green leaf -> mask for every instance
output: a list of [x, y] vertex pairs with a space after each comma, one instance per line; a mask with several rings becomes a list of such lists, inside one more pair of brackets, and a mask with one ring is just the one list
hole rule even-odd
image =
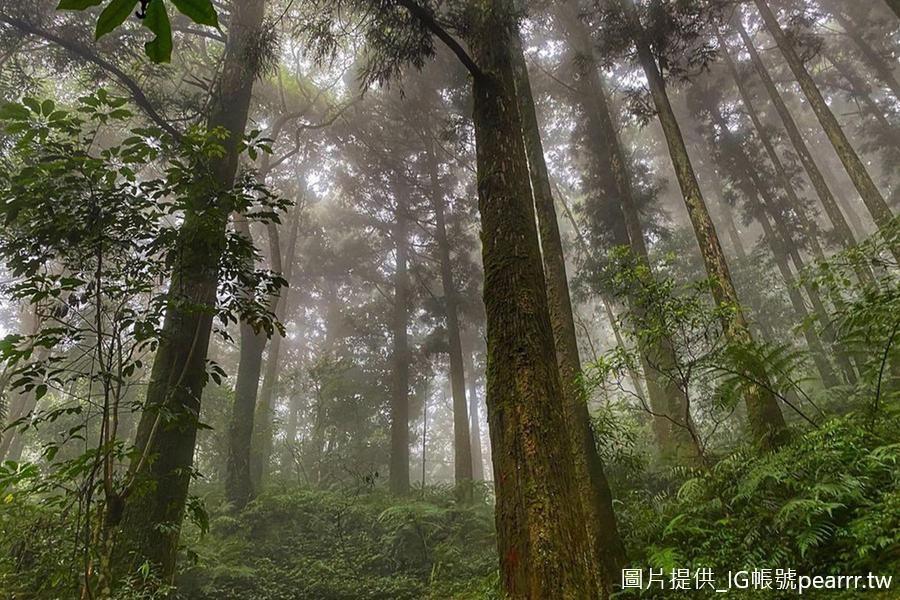
[[104, 35], [112, 31], [123, 23], [133, 12], [139, 0], [112, 0], [101, 13], [98, 19], [95, 34], [95, 39], [99, 39]]
[[219, 29], [219, 25], [216, 11], [211, 0], [171, 0], [178, 10], [197, 24], [206, 25]]
[[101, 4], [103, 0], [60, 0], [56, 10], [84, 10], [90, 7], [96, 6]]
[[155, 39], [145, 44], [145, 52], [152, 61], [157, 63], [170, 62], [172, 49], [172, 35], [171, 24], [163, 0], [151, 0], [143, 24], [156, 35]]
[[5, 103], [0, 109], [0, 120], [17, 121], [29, 120], [31, 113], [26, 107], [21, 104], [15, 103]]

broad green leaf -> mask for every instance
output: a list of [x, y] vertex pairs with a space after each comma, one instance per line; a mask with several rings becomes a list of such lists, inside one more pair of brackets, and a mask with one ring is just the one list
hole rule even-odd
[[0, 120], [19, 121], [30, 119], [31, 113], [27, 108], [21, 104], [15, 103], [5, 103], [0, 109]]
[[151, 0], [143, 24], [156, 35], [155, 39], [145, 44], [145, 51], [152, 61], [159, 63], [170, 62], [172, 50], [172, 33], [170, 21], [163, 0]]
[[179, 11], [196, 23], [213, 27], [218, 29], [219, 25], [216, 11], [211, 0], [172, 0], [172, 2]]
[[112, 0], [101, 13], [98, 19], [95, 34], [96, 39], [100, 38], [122, 24], [134, 11], [139, 0]]
[[103, 0], [60, 0], [56, 10], [84, 10], [91, 7], [100, 5]]

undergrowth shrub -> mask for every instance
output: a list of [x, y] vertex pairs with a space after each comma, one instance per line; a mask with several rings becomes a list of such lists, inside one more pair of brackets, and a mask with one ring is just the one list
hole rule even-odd
[[485, 502], [467, 508], [453, 503], [451, 491], [436, 492], [428, 489], [427, 500], [393, 498], [379, 491], [356, 492], [303, 489], [268, 493], [257, 499], [237, 517], [225, 513], [212, 516], [210, 533], [200, 539], [194, 531], [189, 560], [194, 564], [183, 572], [178, 582], [180, 597], [198, 600], [232, 598], [355, 600], [481, 599], [498, 597], [495, 591], [498, 582], [492, 507]]
[[749, 449], [739, 450], [719, 461], [708, 471], [675, 470], [674, 481], [680, 482], [663, 491], [630, 490], [618, 504], [621, 530], [626, 537], [633, 566], [664, 570], [710, 568], [722, 578], [729, 570], [788, 569], [811, 575], [897, 574], [900, 565], [900, 418], [887, 417], [874, 424], [866, 414], [853, 414], [828, 420], [775, 452], [763, 455]]

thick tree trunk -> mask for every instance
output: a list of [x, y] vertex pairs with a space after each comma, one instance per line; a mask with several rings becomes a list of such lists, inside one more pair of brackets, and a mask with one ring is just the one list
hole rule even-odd
[[[596, 180], [604, 183], [601, 194], [618, 199], [619, 212], [613, 231], [614, 244], [630, 248], [634, 256], [645, 266], [648, 279], [653, 276], [624, 152], [612, 117], [608, 99], [595, 62], [590, 37], [574, 6], [568, 3], [558, 7], [557, 14], [568, 33], [569, 42], [575, 55], [571, 59], [579, 67], [578, 91], [577, 98], [586, 119], [588, 140], [587, 149], [593, 159], [588, 167], [596, 170]], [[702, 453], [690, 413], [687, 396], [674, 377], [677, 359], [667, 332], [663, 332], [657, 339], [648, 339], [638, 333], [636, 337], [650, 399], [650, 408], [654, 414], [654, 431], [662, 459], [680, 462], [690, 462], [700, 457]], [[652, 307], [643, 306], [639, 298], [628, 298], [630, 307], [640, 323], [649, 318]]]
[[582, 372], [567, 276], [565, 259], [551, 186], [543, 151], [543, 147], [524, 54], [518, 33], [514, 32], [511, 41], [511, 54], [524, 141], [539, 231], [550, 316], [563, 392], [564, 408], [569, 433], [577, 487], [597, 561], [604, 566], [603, 581], [608, 591], [618, 581], [621, 567], [625, 564], [625, 555], [612, 504], [612, 497], [597, 448], [587, 404], [588, 398], [582, 383]]
[[496, 528], [504, 594], [511, 599], [545, 600], [549, 598], [590, 599], [606, 597], [595, 578], [602, 566], [591, 563], [591, 543], [587, 535], [574, 471], [564, 410], [564, 399], [555, 352], [526, 156], [516, 98], [515, 79], [510, 52], [515, 25], [511, 1], [493, 0], [476, 5], [473, 15], [468, 44], [481, 71], [474, 78], [474, 110], [479, 202], [483, 234], [484, 296], [487, 331], [487, 403], [496, 491]]
[[410, 486], [409, 448], [409, 379], [410, 357], [408, 337], [409, 306], [408, 243], [408, 219], [406, 203], [407, 199], [404, 197], [399, 200], [395, 213], [395, 223], [393, 231], [396, 259], [394, 278], [394, 289], [392, 334], [393, 344], [392, 355], [393, 371], [391, 405], [391, 434], [389, 486], [392, 493], [400, 495], [408, 494]]
[[[251, 481], [255, 489], [259, 489], [267, 473], [274, 446], [274, 403], [277, 393], [281, 351], [284, 338], [276, 332], [269, 345], [262, 382], [259, 393], [253, 443], [251, 447], [250, 467]], [[280, 291], [279, 297], [275, 299], [274, 313], [278, 322], [284, 322], [290, 312], [291, 289], [296, 250], [299, 237], [300, 208], [296, 207], [289, 222], [289, 234], [283, 257], [278, 226], [271, 222], [268, 227], [270, 250], [270, 262], [272, 270], [282, 274], [289, 287]]]
[[202, 391], [207, 379], [206, 358], [217, 291], [219, 258], [223, 252], [229, 207], [213, 205], [217, 190], [228, 189], [233, 183], [249, 110], [253, 84], [257, 76], [252, 58], [265, 12], [265, 0], [250, 0], [235, 5], [231, 18], [222, 72], [217, 93], [212, 102], [206, 129], [223, 128], [228, 134], [222, 155], [209, 161], [214, 190], [200, 189], [195, 209], [186, 212], [179, 239], [180, 250], [173, 272], [169, 293], [170, 302], [153, 366], [144, 409], [137, 432], [135, 457], [129, 471], [131, 493], [126, 500], [116, 544], [116, 569], [118, 578], [131, 576], [146, 561], [163, 582], [170, 582], [174, 575], [178, 541], [190, 483]]
[[[766, 0], [754, 0], [770, 34], [774, 39], [820, 123], [877, 226], [881, 228], [887, 227], [893, 219], [890, 209], [855, 150], [854, 150], [824, 98], [769, 7]], [[900, 261], [900, 242], [895, 241], [891, 246], [891, 250], [895, 257]]]
[[446, 229], [444, 197], [441, 190], [437, 163], [433, 147], [429, 147], [428, 164], [430, 180], [431, 203], [435, 216], [435, 236], [437, 243], [440, 261], [448, 344], [451, 390], [454, 422], [454, 472], [458, 498], [466, 503], [472, 501], [472, 482], [473, 476], [472, 455], [462, 347], [457, 307], [457, 292], [454, 280], [449, 242]]
[[482, 438], [479, 411], [479, 401], [477, 391], [477, 377], [473, 352], [469, 351], [465, 355], [466, 362], [465, 369], [467, 373], [470, 428], [470, 442], [472, 461], [472, 477], [474, 481], [484, 481], [484, 460], [482, 452]]
[[[804, 168], [842, 246], [846, 249], [855, 247], [856, 241], [845, 217], [805, 141], [796, 123], [776, 87], [751, 38], [739, 19], [734, 19], [733, 24], [740, 36], [744, 45], [773, 105]], [[861, 282], [870, 282], [873, 278], [871, 272], [862, 266], [858, 266], [855, 271], [857, 276]], [[821, 260], [824, 256], [816, 256]]]
[[[648, 80], [651, 93], [666, 140], [673, 165], [706, 267], [714, 300], [718, 305], [732, 307], [729, 316], [723, 317], [723, 329], [730, 339], [738, 343], [752, 342], [751, 334], [740, 306], [727, 263], [697, 180], [676, 118], [667, 94], [665, 83], [639, 20], [633, 0], [619, 0], [634, 31], [639, 61]], [[762, 447], [772, 447], [784, 440], [786, 429], [784, 418], [774, 396], [766, 387], [767, 376], [761, 365], [755, 365], [747, 375], [748, 383], [745, 399], [752, 437]]]

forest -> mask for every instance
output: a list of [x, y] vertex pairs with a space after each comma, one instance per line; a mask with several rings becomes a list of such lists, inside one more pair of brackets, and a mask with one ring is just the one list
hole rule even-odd
[[611, 598], [898, 598], [900, 564], [900, 0], [0, 0], [0, 600], [605, 600]]

